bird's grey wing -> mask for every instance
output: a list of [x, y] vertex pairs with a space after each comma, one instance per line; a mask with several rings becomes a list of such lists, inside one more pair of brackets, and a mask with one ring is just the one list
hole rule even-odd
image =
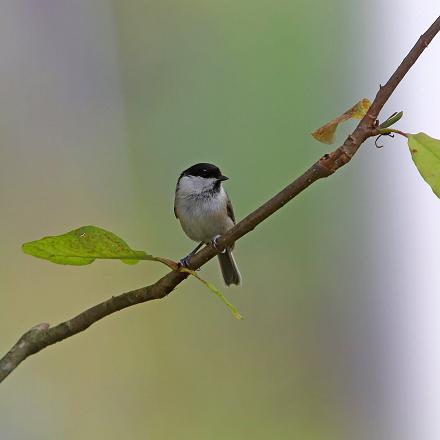
[[227, 207], [227, 213], [230, 218], [231, 218], [235, 225], [235, 217], [232, 205], [230, 200], [228, 196]]
[[176, 185], [175, 193], [174, 206], [173, 208], [175, 217], [178, 218], [178, 216], [176, 208], [176, 195], [180, 179], [179, 177], [179, 180]]
[[[235, 223], [235, 215], [233, 209], [232, 204], [228, 196], [227, 205], [227, 213], [229, 217], [233, 222], [234, 225]], [[235, 243], [232, 243], [229, 247], [230, 250], [234, 249], [234, 247]]]

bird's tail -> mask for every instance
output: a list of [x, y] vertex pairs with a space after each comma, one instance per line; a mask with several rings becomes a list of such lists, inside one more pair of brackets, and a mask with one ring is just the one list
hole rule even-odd
[[241, 284], [241, 275], [239, 271], [232, 253], [231, 249], [226, 249], [223, 253], [219, 253], [218, 256], [219, 261], [221, 270], [224, 280], [225, 284], [228, 286], [232, 284], [238, 285]]

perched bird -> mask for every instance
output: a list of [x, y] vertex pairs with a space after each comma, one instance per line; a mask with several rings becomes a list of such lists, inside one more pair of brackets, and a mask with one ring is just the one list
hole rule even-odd
[[[235, 219], [232, 205], [226, 192], [222, 186], [222, 182], [228, 179], [217, 166], [207, 163], [198, 163], [183, 171], [178, 180], [175, 193], [174, 210], [175, 215], [179, 220], [186, 235], [191, 239], [200, 243], [188, 256], [181, 260], [182, 265], [187, 266], [190, 258], [202, 245], [212, 243], [215, 247], [217, 238], [235, 225]], [[218, 254], [221, 271], [226, 285], [241, 284], [241, 276], [232, 253], [233, 245], [226, 248], [223, 252]]]

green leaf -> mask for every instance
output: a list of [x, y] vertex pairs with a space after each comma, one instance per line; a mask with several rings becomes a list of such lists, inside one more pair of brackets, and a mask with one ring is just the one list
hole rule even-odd
[[411, 155], [414, 162], [423, 179], [430, 185], [434, 193], [440, 198], [440, 140], [431, 137], [424, 133], [420, 133], [416, 134], [408, 134], [408, 143]]
[[399, 111], [401, 112], [396, 112], [392, 114], [389, 118], [379, 125], [378, 129], [384, 129], [390, 127], [400, 120], [401, 119], [403, 115], [403, 111]]
[[48, 260], [54, 263], [68, 265], [86, 265], [90, 264], [97, 259], [118, 259], [127, 264], [135, 264], [142, 260], [148, 260], [160, 262], [173, 270], [189, 273], [195, 277], [219, 297], [230, 310], [234, 317], [238, 319], [243, 319], [239, 312], [215, 286], [202, 278], [194, 271], [180, 266], [174, 261], [164, 258], [152, 256], [143, 251], [132, 250], [121, 238], [111, 232], [95, 226], [84, 226], [62, 235], [45, 237], [39, 240], [26, 243], [21, 246], [25, 253], [36, 257]]
[[118, 259], [127, 264], [135, 264], [142, 260], [151, 260], [156, 261], [156, 258], [143, 251], [132, 250], [121, 238], [111, 232], [95, 226], [84, 226], [62, 235], [45, 237], [39, 240], [30, 242], [23, 244], [22, 248], [25, 253], [36, 257], [48, 260], [54, 263], [68, 265], [85, 265], [90, 264], [96, 259]]
[[237, 308], [222, 294], [222, 292], [211, 283], [207, 281], [202, 278], [193, 270], [186, 268], [180, 268], [179, 270], [182, 272], [188, 273], [192, 275], [196, 278], [209, 289], [218, 296], [223, 303], [227, 306], [235, 318], [239, 320], [243, 320], [243, 316], [239, 312]]

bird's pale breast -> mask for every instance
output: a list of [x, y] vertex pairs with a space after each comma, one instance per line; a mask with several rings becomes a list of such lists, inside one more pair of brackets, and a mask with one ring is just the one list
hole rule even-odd
[[186, 197], [176, 201], [176, 207], [181, 225], [188, 237], [195, 241], [210, 242], [215, 236], [224, 234], [227, 230], [231, 228], [234, 224], [227, 214], [227, 196], [223, 189], [214, 197], [205, 198], [203, 197], [188, 199]]

